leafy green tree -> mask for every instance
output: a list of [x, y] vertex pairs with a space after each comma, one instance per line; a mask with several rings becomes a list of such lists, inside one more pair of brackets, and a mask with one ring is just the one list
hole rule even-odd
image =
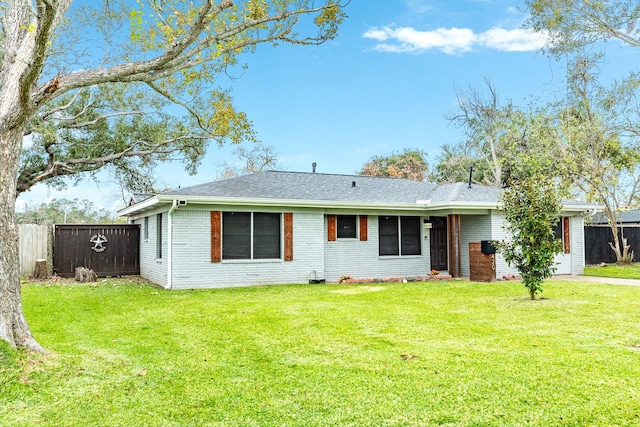
[[[0, 340], [35, 351], [44, 351], [31, 334], [21, 306], [15, 211], [16, 196], [39, 182], [64, 186], [66, 177], [84, 179], [102, 168], [110, 169], [116, 178], [134, 190], [143, 191], [151, 182], [147, 177], [157, 162], [183, 160], [187, 171], [194, 172], [210, 143], [238, 142], [255, 138], [250, 120], [234, 107], [231, 96], [218, 78], [239, 64], [240, 58], [262, 44], [319, 44], [333, 38], [344, 17], [345, 0], [238, 0], [196, 0], [192, 2], [173, 0], [74, 2], [70, 0], [4, 0], [0, 5], [0, 148], [2, 163], [0, 169]], [[32, 135], [32, 145], [23, 144], [24, 135]]]
[[552, 182], [548, 180], [541, 180], [539, 176], [526, 178], [502, 192], [501, 200], [505, 221], [504, 227], [510, 238], [499, 242], [495, 242], [499, 252], [511, 266], [515, 267], [519, 272], [532, 300], [541, 292], [544, 280], [552, 276], [556, 268], [554, 263], [556, 255], [562, 251], [562, 243], [554, 237], [554, 227], [559, 219], [559, 214], [561, 207], [561, 200]]
[[598, 80], [600, 63], [606, 60], [608, 41], [615, 40], [631, 48], [640, 48], [640, 4], [634, 0], [609, 1], [599, 0], [527, 0], [527, 4], [530, 14], [528, 25], [548, 36], [549, 40], [546, 50], [551, 56], [568, 62], [567, 79], [568, 95], [562, 115], [562, 128], [567, 148], [574, 152], [573, 161], [569, 163], [574, 181], [587, 197], [602, 204], [612, 232], [611, 247], [619, 261], [630, 261], [633, 255], [624, 237], [620, 238], [616, 221], [618, 211], [637, 206], [640, 183], [640, 174], [638, 150], [640, 131], [640, 113], [637, 102], [640, 75], [637, 70], [620, 70], [620, 77], [609, 87], [601, 86]]
[[574, 51], [588, 45], [614, 38], [633, 46], [640, 46], [640, 34], [638, 30], [640, 23], [640, 4], [635, 0], [620, 0], [616, 1], [596, 0], [527, 0], [526, 4], [530, 12], [529, 26], [548, 35], [549, 39], [548, 49], [554, 54], [561, 54]]
[[486, 162], [479, 158], [463, 143], [446, 144], [441, 147], [441, 152], [437, 157], [427, 180], [436, 183], [447, 183], [464, 182], [468, 180], [469, 176], [469, 169], [473, 166], [473, 174], [472, 179], [474, 183], [484, 184], [493, 183], [492, 173]]
[[40, 224], [44, 223], [65, 224], [101, 224], [119, 222], [111, 214], [108, 210], [97, 208], [94, 203], [86, 199], [80, 200], [76, 198], [72, 200], [66, 199], [55, 199], [50, 202], [46, 203], [27, 204], [21, 211], [16, 213], [16, 218], [18, 223], [31, 223]]
[[473, 165], [481, 175], [480, 183], [491, 186], [498, 187], [503, 186], [502, 158], [507, 154], [507, 150], [510, 144], [510, 139], [515, 136], [513, 126], [519, 112], [511, 102], [502, 105], [495, 86], [489, 79], [485, 77], [486, 92], [472, 86], [466, 91], [456, 90], [458, 109], [447, 114], [446, 118], [455, 126], [463, 130], [465, 137], [464, 142], [452, 149], [445, 151], [435, 169], [439, 181], [443, 181], [445, 173], [452, 172], [456, 177], [462, 173], [462, 166]]
[[[599, 97], [579, 91], [563, 103], [551, 104], [529, 115], [523, 127], [523, 137], [519, 140], [514, 140], [508, 150], [509, 155], [503, 157], [504, 182], [507, 186], [514, 185], [519, 181], [536, 174], [553, 181], [563, 196], [585, 199], [602, 205], [612, 231], [611, 247], [619, 261], [631, 261], [633, 254], [623, 235], [619, 236], [616, 220], [619, 212], [632, 204], [637, 196], [640, 185], [638, 170], [638, 153], [635, 141], [624, 138], [620, 132], [612, 123], [611, 115]], [[586, 86], [581, 85], [582, 91], [586, 90]]]
[[386, 156], [373, 156], [362, 168], [359, 173], [360, 175], [401, 178], [419, 181], [424, 181], [429, 167], [426, 157], [427, 155], [423, 150], [405, 148], [402, 153], [394, 152]]
[[563, 157], [564, 149], [562, 149], [562, 133], [560, 129], [560, 121], [556, 110], [546, 107], [540, 108], [530, 107], [530, 111], [515, 115], [512, 127], [515, 136], [509, 140], [505, 150], [506, 155], [500, 159], [503, 172], [503, 186], [509, 187], [532, 176], [540, 176], [545, 179], [552, 180], [562, 195], [568, 195], [571, 187], [571, 183], [568, 176], [566, 162], [570, 160]]

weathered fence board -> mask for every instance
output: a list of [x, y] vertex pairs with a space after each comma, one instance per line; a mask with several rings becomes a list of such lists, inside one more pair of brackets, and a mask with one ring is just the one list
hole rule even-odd
[[55, 225], [54, 273], [63, 277], [74, 277], [76, 267], [86, 267], [93, 270], [100, 277], [128, 275], [136, 275], [140, 274], [139, 257], [139, 244], [140, 230], [139, 225], [130, 224], [94, 225], [81, 225]]
[[[612, 235], [611, 230], [608, 226], [604, 227], [596, 227], [590, 226], [584, 228], [585, 236], [585, 262], [587, 265], [598, 264], [603, 262], [608, 263], [613, 263], [617, 261], [614, 253], [608, 243], [612, 241]], [[640, 227], [624, 227], [624, 235], [635, 254], [634, 260], [637, 260], [640, 255]]]
[[40, 259], [44, 259], [48, 260], [48, 265], [51, 266], [52, 234], [52, 225], [25, 224], [18, 224], [19, 240], [20, 277], [32, 276], [35, 268], [36, 260]]

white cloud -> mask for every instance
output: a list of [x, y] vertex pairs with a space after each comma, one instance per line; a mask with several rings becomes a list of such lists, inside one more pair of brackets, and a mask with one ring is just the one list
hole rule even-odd
[[484, 46], [501, 51], [533, 51], [541, 49], [545, 45], [546, 41], [544, 37], [540, 34], [527, 29], [519, 29], [507, 30], [499, 28], [494, 28], [480, 35]]
[[508, 30], [501, 28], [493, 28], [483, 33], [475, 34], [473, 30], [468, 28], [441, 28], [431, 31], [422, 31], [409, 27], [398, 27], [384, 26], [379, 28], [372, 28], [364, 33], [362, 37], [373, 39], [379, 42], [373, 49], [384, 52], [403, 53], [421, 53], [431, 50], [438, 50], [447, 54], [458, 54], [470, 51], [475, 48], [482, 47], [500, 51], [534, 51], [543, 47], [545, 43], [544, 37], [540, 34], [527, 29], [516, 29]]
[[369, 29], [363, 36], [366, 38], [371, 38], [375, 39], [379, 41], [384, 41], [388, 39], [389, 37], [388, 33], [385, 30], [381, 29]]

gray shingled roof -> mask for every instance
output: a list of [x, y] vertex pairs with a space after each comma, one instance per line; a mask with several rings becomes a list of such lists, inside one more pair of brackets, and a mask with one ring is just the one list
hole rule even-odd
[[201, 197], [234, 197], [246, 199], [270, 199], [386, 203], [414, 203], [418, 200], [429, 200], [433, 203], [442, 202], [497, 202], [500, 189], [493, 188], [474, 184], [470, 190], [465, 183], [439, 185], [402, 179], [347, 175], [292, 172], [268, 171], [227, 179], [165, 192], [160, 194], [169, 196], [184, 197], [192, 196]]
[[[635, 210], [620, 211], [616, 215], [617, 222], [622, 223], [640, 223], [640, 210], [633, 209]], [[592, 224], [609, 224], [605, 212], [599, 212], [595, 215], [594, 215], [591, 221]]]

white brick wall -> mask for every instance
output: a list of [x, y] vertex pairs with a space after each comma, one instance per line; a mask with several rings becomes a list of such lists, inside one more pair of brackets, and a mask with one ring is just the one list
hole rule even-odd
[[[140, 272], [141, 276], [155, 283], [165, 287], [168, 285], [167, 272], [168, 242], [168, 212], [154, 211], [146, 215], [149, 217], [149, 228], [148, 239], [145, 239], [144, 232], [144, 217], [135, 220], [134, 223], [141, 225], [140, 248]], [[162, 212], [162, 254], [164, 256], [160, 259], [156, 259], [157, 237], [157, 214]]]
[[[271, 260], [211, 262], [210, 211], [215, 210], [225, 211], [238, 210], [238, 207], [212, 206], [203, 207], [189, 206], [177, 209], [172, 215], [172, 289], [306, 283], [314, 279], [324, 279], [328, 282], [337, 282], [340, 276], [347, 275], [357, 278], [380, 278], [428, 275], [430, 270], [428, 231], [422, 228], [422, 256], [380, 257], [378, 251], [378, 213], [368, 212], [368, 240], [350, 239], [339, 239], [333, 243], [328, 241], [328, 224], [324, 209], [299, 209], [295, 210], [284, 208], [260, 209], [258, 211], [293, 212], [293, 261]], [[168, 210], [163, 212], [163, 258], [156, 259], [157, 214], [161, 211], [148, 212], [149, 228], [148, 239], [144, 239], [144, 217], [136, 218], [133, 222], [141, 225], [140, 256], [141, 276], [165, 287], [169, 286], [168, 273], [169, 242], [168, 229]], [[488, 215], [461, 215], [461, 267], [463, 276], [469, 277], [469, 243], [484, 240], [501, 240], [506, 237], [502, 226], [503, 214], [494, 210]], [[571, 217], [572, 270], [574, 274], [582, 274], [584, 267], [584, 234], [581, 216]], [[496, 275], [498, 279], [507, 274], [517, 274], [517, 270], [508, 266], [500, 255], [496, 255]], [[381, 213], [395, 215], [403, 213]]]
[[[571, 274], [582, 274], [584, 271], [584, 236], [583, 217], [578, 215], [570, 217], [570, 222], [571, 254], [565, 256], [571, 257]], [[493, 233], [492, 240], [502, 240], [508, 238], [502, 227], [503, 214], [498, 211], [493, 211], [491, 217]], [[497, 278], [501, 278], [506, 274], [518, 274], [517, 269], [508, 266], [503, 257], [498, 254], [496, 256], [496, 274]]]
[[483, 240], [492, 240], [492, 221], [490, 215], [461, 215], [461, 272], [463, 277], [470, 277], [469, 243], [474, 242], [479, 242]]
[[[324, 262], [322, 244], [323, 213], [309, 211], [293, 211], [293, 261], [273, 260], [245, 260], [223, 261], [219, 263], [211, 263], [210, 210], [239, 210], [236, 208], [213, 207], [206, 210], [198, 210], [183, 208], [176, 210], [173, 215], [173, 245], [172, 288], [208, 288], [273, 284], [285, 284], [306, 283], [315, 278], [323, 279]], [[276, 212], [291, 212], [291, 210], [283, 210], [269, 210]], [[258, 209], [263, 212], [267, 210]]]
[[325, 278], [327, 282], [337, 282], [340, 277], [346, 275], [359, 279], [372, 278], [370, 279], [410, 276], [423, 276], [429, 274], [430, 270], [429, 243], [425, 238], [425, 231], [421, 226], [422, 255], [416, 256], [379, 256], [378, 237], [378, 215], [368, 215], [368, 241], [362, 241], [358, 239], [340, 239], [332, 242], [328, 242], [328, 222], [325, 215], [323, 235], [325, 256]]

